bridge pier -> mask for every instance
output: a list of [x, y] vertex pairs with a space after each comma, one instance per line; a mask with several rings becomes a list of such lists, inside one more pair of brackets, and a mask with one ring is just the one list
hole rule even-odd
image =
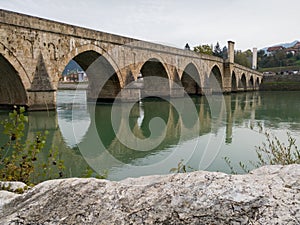
[[55, 110], [56, 108], [56, 91], [52, 86], [51, 80], [49, 75], [47, 71], [43, 56], [41, 53], [40, 53], [34, 75], [33, 80], [31, 84], [31, 88], [27, 90], [28, 102], [28, 110], [30, 111]]
[[142, 87], [142, 83], [133, 82], [133, 84], [128, 87], [123, 88], [121, 92], [121, 95], [119, 101], [124, 102], [139, 102], [137, 101], [141, 100], [142, 93], [141, 92]]
[[223, 89], [223, 93], [231, 93], [232, 91], [232, 73], [234, 64], [230, 63], [225, 63], [224, 69], [223, 86], [222, 91]]
[[235, 43], [231, 41], [228, 41], [228, 56], [226, 60], [225, 59], [224, 68], [223, 85], [223, 93], [231, 93], [232, 89], [231, 84], [232, 86], [232, 71], [234, 71], [234, 45]]
[[202, 90], [202, 95], [208, 95], [206, 96], [212, 95], [213, 91], [212, 93], [212, 88], [207, 87], [203, 87]]
[[185, 88], [181, 87], [177, 86], [179, 87], [172, 87], [170, 91], [170, 97], [175, 98], [179, 98], [184, 97], [184, 89]]
[[44, 111], [55, 110], [56, 108], [56, 91], [54, 90], [45, 91], [33, 90], [29, 90], [27, 91], [28, 97], [28, 111]]

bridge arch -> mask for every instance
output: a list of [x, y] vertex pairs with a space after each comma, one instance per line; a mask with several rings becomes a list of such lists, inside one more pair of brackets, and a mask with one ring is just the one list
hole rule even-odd
[[170, 79], [168, 71], [164, 64], [158, 59], [156, 58], [150, 58], [149, 60], [145, 61], [140, 70], [140, 73], [143, 79], [144, 85], [142, 96], [147, 96], [147, 97], [151, 96], [155, 97], [170, 96]]
[[[89, 82], [89, 85], [87, 95], [87, 99], [90, 101], [110, 102], [114, 101], [121, 89], [124, 82], [116, 63], [112, 59], [105, 51], [97, 46], [91, 45], [86, 45], [74, 50], [71, 55], [70, 53], [66, 58], [70, 60], [74, 60], [87, 74]], [[77, 53], [74, 57], [74, 51]]]
[[211, 89], [213, 94], [214, 93], [221, 93], [223, 90], [223, 81], [221, 71], [218, 65], [214, 65], [211, 70], [209, 74], [209, 86]]
[[29, 89], [31, 85], [31, 81], [30, 75], [27, 74], [27, 72], [22, 64], [18, 59], [13, 53], [10, 49], [7, 48], [4, 44], [0, 42], [0, 46], [2, 46], [0, 49], [0, 53], [12, 66], [18, 73], [21, 79], [24, 86], [25, 90]]
[[259, 89], [260, 81], [258, 76], [256, 79], [255, 88], [258, 89]]
[[[0, 106], [5, 107], [11, 107], [15, 105], [21, 105], [26, 106], [28, 102], [28, 98], [26, 90], [27, 87], [29, 90], [30, 81], [28, 77], [24, 73], [25, 71], [20, 67], [19, 63], [16, 59], [12, 60], [10, 56], [8, 60], [3, 54], [0, 53]], [[19, 70], [18, 72], [17, 67]]]
[[235, 73], [233, 70], [231, 77], [231, 91], [233, 92], [237, 92], [237, 78]]
[[254, 89], [254, 79], [252, 75], [249, 80], [249, 89], [252, 90]]
[[117, 63], [113, 58], [110, 53], [101, 47], [93, 44], [88, 44], [77, 47], [68, 53], [64, 58], [60, 67], [60, 74], [61, 74], [66, 66], [70, 61], [83, 53], [89, 53], [87, 52], [97, 53], [97, 57], [95, 57], [91, 56], [91, 58], [83, 59], [83, 62], [79, 63], [75, 60], [85, 71], [91, 64], [87, 66], [88, 65], [84, 65], [84, 60], [90, 61], [92, 57], [94, 60], [92, 63], [97, 59], [101, 57], [105, 59], [111, 66], [116, 73], [117, 76], [120, 82], [121, 87], [123, 87], [125, 81], [120, 71], [121, 71]]
[[201, 80], [200, 76], [199, 71], [195, 65], [194, 63], [189, 63], [184, 69], [182, 73], [181, 80], [182, 85], [184, 89], [187, 94], [201, 94]]
[[[143, 74], [141, 74], [142, 69], [147, 62], [159, 62], [163, 67], [165, 71], [167, 76], [164, 77], [166, 77], [170, 80], [172, 80], [172, 72], [169, 70], [172, 69], [172, 64], [168, 64], [164, 59], [164, 58], [157, 54], [150, 53], [146, 55], [140, 54], [142, 55], [138, 55], [141, 53], [137, 52], [136, 51], [137, 58], [135, 59], [135, 63], [136, 65], [134, 70], [139, 74], [134, 74], [136, 78], [138, 75], [142, 75], [143, 77]], [[154, 76], [156, 76], [155, 74]]]
[[240, 88], [244, 91], [248, 90], [247, 89], [247, 86], [246, 75], [243, 73], [241, 77], [240, 84]]

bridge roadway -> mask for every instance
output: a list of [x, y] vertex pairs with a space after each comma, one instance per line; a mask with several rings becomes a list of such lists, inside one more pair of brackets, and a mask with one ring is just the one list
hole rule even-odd
[[[86, 71], [89, 79], [87, 98], [91, 101], [109, 101], [117, 99], [123, 101], [136, 101], [142, 97], [149, 96], [172, 97], [181, 97], [185, 94], [201, 95], [206, 94], [258, 90], [262, 79], [262, 74], [258, 72], [234, 63], [234, 42], [228, 41], [228, 55], [227, 59], [201, 54], [190, 51], [111, 34], [75, 26], [0, 9], [0, 106], [25, 105], [30, 110], [48, 110], [56, 108], [56, 94], [59, 78], [68, 63], [73, 59]], [[142, 86], [137, 80], [142, 74], [143, 80]]]

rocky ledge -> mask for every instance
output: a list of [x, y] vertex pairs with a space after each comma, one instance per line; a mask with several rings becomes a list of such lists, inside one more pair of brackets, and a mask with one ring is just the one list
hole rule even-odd
[[0, 224], [300, 224], [300, 165], [290, 165], [288, 166], [266, 166], [245, 175], [230, 175], [222, 173], [200, 171], [191, 173], [144, 177], [116, 182], [93, 179], [77, 179], [77, 178], [47, 181], [40, 184], [22, 194], [15, 194], [5, 191], [0, 191]]

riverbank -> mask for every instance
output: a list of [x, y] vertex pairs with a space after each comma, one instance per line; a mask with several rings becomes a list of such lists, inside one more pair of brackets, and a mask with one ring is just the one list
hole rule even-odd
[[77, 82], [59, 82], [58, 86], [58, 90], [86, 90], [88, 87], [88, 83], [86, 82], [79, 83]]
[[300, 74], [284, 74], [282, 75], [266, 75], [263, 77], [263, 81], [260, 86], [260, 90], [263, 91], [300, 91]]
[[152, 176], [128, 179], [118, 182], [94, 179], [81, 179], [77, 178], [47, 181], [40, 184], [22, 194], [15, 194], [5, 191], [0, 191], [0, 224], [141, 224], [297, 224], [300, 220], [300, 194], [299, 190], [300, 176], [300, 165], [289, 165], [287, 166], [266, 166], [253, 171], [249, 174], [241, 175], [230, 175], [222, 173], [201, 171], [191, 173], [175, 174], [160, 176]]

